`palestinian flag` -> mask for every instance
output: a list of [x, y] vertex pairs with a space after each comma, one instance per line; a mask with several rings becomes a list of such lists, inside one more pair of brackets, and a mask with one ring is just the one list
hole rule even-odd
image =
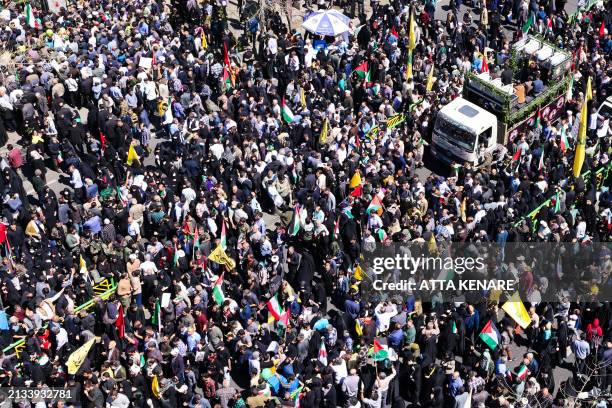
[[525, 22], [522, 28], [522, 31], [523, 35], [526, 35], [531, 27], [534, 25], [535, 21], [535, 17], [534, 13], [530, 13], [528, 20]]
[[325, 366], [327, 366], [328, 363], [327, 358], [327, 353], [325, 345], [324, 340], [321, 340], [321, 343], [319, 351], [318, 360]]
[[382, 212], [383, 205], [381, 200], [379, 196], [375, 194], [371, 202], [367, 208], [366, 211], [367, 215], [368, 214], [372, 212], [376, 212], [380, 215]]
[[529, 373], [529, 371], [526, 365], [522, 364], [521, 365], [520, 367], [519, 367], [516, 375], [519, 380], [524, 381]]
[[349, 142], [349, 148], [353, 149], [354, 150], [359, 154], [360, 154], [360, 151], [361, 143], [359, 135], [355, 135], [352, 143]]
[[479, 335], [479, 337], [487, 346], [493, 350], [499, 345], [501, 338], [500, 334], [494, 323], [490, 320], [485, 326]]
[[559, 193], [557, 193], [554, 198], [554, 213], [556, 214], [560, 212], [561, 212], [561, 207]]
[[553, 31], [553, 21], [549, 16], [547, 19], [547, 26], [546, 33], [552, 33]]
[[225, 297], [222, 289], [223, 279], [223, 274], [221, 274], [221, 275], [217, 280], [214, 285], [212, 291], [213, 297], [217, 305], [222, 305], [225, 300]]
[[531, 123], [531, 127], [533, 128], [537, 128], [540, 126], [541, 120], [541, 112], [540, 107], [538, 107], [535, 115]]
[[159, 300], [156, 300], [155, 307], [152, 319], [151, 321], [154, 326], [157, 326], [157, 331], [160, 332], [161, 330], [161, 306]]
[[293, 113], [290, 108], [286, 105], [285, 99], [283, 97], [281, 109], [282, 107], [281, 115], [282, 113], [282, 117], [287, 123], [291, 123], [294, 121], [294, 117]]
[[393, 361], [397, 359], [397, 356], [394, 350], [389, 348], [387, 345], [382, 345], [375, 339], [373, 347], [369, 352], [369, 356], [373, 358], [374, 361], [381, 361], [389, 359], [389, 360]]
[[278, 300], [278, 295], [276, 295], [267, 302], [267, 306], [268, 310], [275, 320], [277, 320], [286, 326], [287, 326], [289, 314], [285, 311], [281, 305]]
[[562, 126], [560, 136], [560, 147], [563, 153], [564, 153], [568, 150], [569, 146], [569, 143], [567, 137], [566, 131], [566, 127], [564, 126]]
[[220, 244], [223, 249], [223, 250], [227, 250], [227, 241], [226, 224], [224, 220], [222, 222], [222, 226], [220, 240]]
[[364, 61], [355, 68], [354, 72], [361, 78], [364, 78], [368, 83], [370, 80], [370, 73], [368, 69], [368, 61]]
[[300, 205], [296, 204], [294, 211], [293, 219], [292, 220], [289, 231], [289, 235], [294, 236], [298, 233], [301, 227], [301, 220]]
[[224, 85], [225, 91], [225, 92], [229, 91], [232, 87], [231, 75], [229, 70], [228, 67], [223, 67], [223, 75], [222, 80]]
[[229, 56], [226, 42], [224, 42], [224, 65], [229, 68], [231, 64]]
[[516, 151], [512, 157], [512, 161], [518, 161], [521, 156], [522, 152], [522, 148], [518, 147]]

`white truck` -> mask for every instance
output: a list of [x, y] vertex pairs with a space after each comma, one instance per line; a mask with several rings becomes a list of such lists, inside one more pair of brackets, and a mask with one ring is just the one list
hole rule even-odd
[[[571, 54], [533, 36], [528, 36], [513, 46], [510, 64], [513, 70], [513, 84], [503, 85], [500, 78], [492, 79], [488, 71], [477, 75], [469, 74], [466, 78], [463, 89], [463, 95], [444, 106], [437, 114], [432, 137], [431, 152], [435, 158], [447, 163], [471, 163], [476, 166], [482, 163], [486, 155], [490, 154], [494, 161], [502, 159], [506, 151], [505, 146], [520, 134], [528, 130], [531, 122], [539, 112], [542, 119], [551, 122], [561, 115], [566, 101], [567, 90], [570, 83]], [[537, 69], [540, 73], [544, 84], [542, 91], [535, 97], [527, 95], [529, 84], [525, 84], [525, 68], [530, 67], [532, 73], [535, 69], [533, 64], [537, 64]]]

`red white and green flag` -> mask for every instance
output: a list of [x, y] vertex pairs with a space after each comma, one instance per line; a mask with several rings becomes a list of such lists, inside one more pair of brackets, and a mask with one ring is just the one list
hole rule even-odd
[[355, 68], [354, 72], [361, 78], [365, 79], [366, 82], [370, 82], [370, 72], [368, 68], [368, 61], [364, 61]]
[[369, 205], [366, 210], [366, 213], [377, 212], [382, 209], [383, 206], [382, 201], [378, 195], [374, 195], [373, 199]]
[[283, 97], [281, 109], [282, 118], [288, 123], [292, 123], [294, 120], [294, 115], [290, 108], [287, 105], [284, 98]]
[[544, 150], [542, 150], [542, 153], [541, 153], [538, 165], [538, 170], [541, 171], [544, 167]]
[[519, 146], [514, 154], [512, 158], [512, 161], [518, 161], [522, 153], [522, 148]]
[[224, 66], [223, 69], [223, 78], [222, 76], [223, 83], [225, 90], [225, 92], [229, 91], [232, 87], [231, 75], [229, 71], [228, 67]]
[[369, 352], [370, 357], [372, 357], [374, 361], [382, 361], [388, 359], [393, 361], [397, 359], [397, 356], [394, 350], [389, 348], [387, 345], [381, 345], [378, 340], [374, 340], [373, 346]]
[[334, 239], [338, 239], [340, 235], [339, 226], [340, 221], [340, 217], [338, 217], [335, 222], [334, 225], [334, 230], [333, 235], [334, 233]]
[[517, 378], [523, 381], [524, 381], [529, 373], [529, 371], [526, 365], [522, 363], [517, 372]]
[[221, 274], [221, 275], [217, 280], [214, 285], [212, 293], [213, 293], [213, 298], [217, 305], [222, 305], [225, 300], [225, 298], [222, 287], [223, 281], [223, 274]]
[[327, 357], [327, 353], [324, 341], [322, 338], [321, 342], [318, 358], [322, 365], [327, 366], [328, 362]]
[[227, 250], [227, 239], [226, 224], [224, 220], [222, 222], [221, 236], [220, 239], [220, 244], [223, 249], [223, 250]]
[[567, 137], [566, 128], [565, 126], [562, 126], [560, 136], [561, 140], [560, 141], [560, 147], [563, 153], [564, 153], [568, 150], [569, 146], [569, 142]]
[[278, 295], [276, 295], [267, 302], [267, 306], [268, 310], [273, 317], [278, 321], [287, 326], [288, 320], [288, 316], [289, 318], [288, 312], [285, 311], [282, 306], [278, 300]]
[[492, 320], [490, 320], [485, 326], [479, 335], [480, 339], [490, 348], [493, 350], [498, 347], [499, 343], [500, 343], [501, 337], [499, 332]]
[[298, 233], [301, 227], [301, 212], [300, 205], [296, 204], [294, 211], [294, 212], [289, 231], [289, 235], [294, 236]]
[[26, 3], [24, 11], [26, 24], [31, 28], [40, 28], [40, 24], [38, 20], [35, 18], [32, 7], [31, 7], [30, 3]]
[[200, 246], [199, 229], [196, 224], [196, 226], [194, 234], [194, 248], [199, 250]]

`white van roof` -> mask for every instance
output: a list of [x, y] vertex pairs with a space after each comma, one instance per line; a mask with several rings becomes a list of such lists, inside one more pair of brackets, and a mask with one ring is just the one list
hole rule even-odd
[[458, 97], [442, 108], [438, 114], [443, 116], [443, 117], [461, 127], [469, 128], [478, 134], [490, 127], [491, 125], [496, 126], [497, 120], [495, 115], [469, 101], [466, 100], [461, 97]]

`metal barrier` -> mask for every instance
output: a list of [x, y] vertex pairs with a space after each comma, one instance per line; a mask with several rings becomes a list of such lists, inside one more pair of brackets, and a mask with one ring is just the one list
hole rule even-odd
[[[535, 224], [537, 222], [536, 217], [543, 208], [548, 206], [552, 203], [552, 198], [546, 200], [539, 206], [524, 217], [523, 217], [512, 226], [517, 227], [525, 220], [531, 218]], [[612, 164], [610, 164], [606, 167], [603, 167], [597, 170], [594, 175], [597, 184], [596, 185], [597, 189], [601, 188], [606, 180], [609, 176], [610, 171], [612, 168]], [[592, 172], [593, 171], [589, 170], [582, 174], [582, 178], [586, 180], [591, 177]], [[556, 198], [559, 195], [555, 195]]]
[[[115, 292], [117, 288], [117, 285], [112, 278], [110, 279], [105, 279], [101, 282], [93, 286], [93, 291], [95, 296], [105, 300], [111, 297]], [[5, 354], [13, 351], [19, 359], [21, 353], [25, 348], [26, 339], [22, 338], [2, 350]], [[79, 306], [74, 309], [74, 313], [77, 313], [83, 310], [87, 310], [96, 304], [93, 298]]]

